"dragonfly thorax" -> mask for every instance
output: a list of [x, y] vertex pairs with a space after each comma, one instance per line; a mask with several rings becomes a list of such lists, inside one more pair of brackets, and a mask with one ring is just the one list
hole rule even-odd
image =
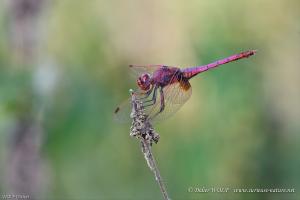
[[151, 78], [150, 74], [146, 73], [142, 74], [137, 80], [137, 82], [138, 86], [143, 90], [147, 90], [146, 91], [150, 89], [151, 83]]

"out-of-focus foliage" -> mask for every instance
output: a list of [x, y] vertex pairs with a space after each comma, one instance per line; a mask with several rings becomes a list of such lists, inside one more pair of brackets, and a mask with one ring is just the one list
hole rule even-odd
[[[171, 197], [177, 199], [300, 199], [299, 193], [188, 193], [188, 187], [273, 188], [300, 188], [300, 161], [298, 153], [300, 149], [300, 92], [299, 88], [300, 82], [300, 2], [295, 0], [287, 1], [282, 0], [248, 1], [231, 0], [201, 1], [197, 0], [185, 1], [142, 1], [66, 0], [49, 2], [42, 16], [39, 35], [40, 41], [35, 63], [27, 65], [18, 62], [11, 51], [9, 26], [10, 16], [5, 3], [0, 3], [0, 178], [5, 177], [6, 163], [11, 148], [10, 137], [20, 116], [28, 116], [38, 119], [43, 130], [42, 156], [46, 161], [49, 184], [41, 199], [160, 199], [161, 195], [153, 177], [144, 160], [137, 141], [129, 137], [129, 125], [116, 124], [111, 117], [115, 106], [128, 96], [128, 89], [134, 87], [136, 81], [131, 77], [127, 65], [132, 64], [164, 64], [184, 67], [205, 64], [243, 50], [258, 49], [257, 55], [202, 74], [192, 80], [193, 96], [173, 118], [155, 126], [162, 139], [153, 147], [157, 160]], [[6, 193], [6, 184], [1, 180], [0, 193]]]

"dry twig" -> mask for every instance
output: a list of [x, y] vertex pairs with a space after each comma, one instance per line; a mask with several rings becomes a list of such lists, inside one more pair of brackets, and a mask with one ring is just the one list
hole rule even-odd
[[136, 96], [132, 90], [131, 89], [131, 94], [132, 100], [131, 98], [132, 106], [132, 111], [131, 113], [132, 123], [130, 131], [130, 136], [135, 137], [139, 139], [141, 143], [141, 148], [148, 165], [148, 166], [153, 173], [162, 193], [164, 199], [166, 200], [170, 200], [158, 168], [153, 154], [151, 150], [151, 149], [153, 142], [157, 143], [159, 139], [159, 134], [156, 133], [153, 128], [152, 125], [147, 118], [147, 116], [144, 112], [143, 102], [137, 99]]

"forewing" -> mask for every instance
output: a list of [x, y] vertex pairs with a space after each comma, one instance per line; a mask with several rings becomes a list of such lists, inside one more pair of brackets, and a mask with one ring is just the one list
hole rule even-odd
[[116, 108], [113, 115], [114, 120], [120, 123], [126, 123], [130, 122], [131, 105], [131, 98], [129, 98], [125, 100], [118, 106]]
[[[127, 123], [131, 121], [130, 116], [132, 109], [131, 101], [131, 97], [123, 101], [120, 105], [115, 108], [113, 115], [114, 120], [120, 123]], [[136, 89], [135, 92], [135, 96], [136, 94], [137, 98], [141, 98], [145, 96], [145, 91], [139, 90], [141, 89]]]
[[139, 77], [141, 74], [148, 73], [151, 75], [158, 69], [164, 65], [129, 65], [129, 67], [131, 70], [134, 77]]

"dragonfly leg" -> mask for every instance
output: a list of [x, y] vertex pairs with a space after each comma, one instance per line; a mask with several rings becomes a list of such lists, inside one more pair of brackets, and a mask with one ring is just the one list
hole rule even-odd
[[164, 96], [163, 89], [164, 88], [160, 87], [160, 111], [157, 113], [160, 113], [164, 110], [165, 106]]
[[[151, 99], [149, 100], [144, 101], [144, 103], [152, 102], [153, 104], [151, 104], [151, 105], [155, 104], [156, 102], [156, 93], [159, 86], [158, 87], [157, 85], [153, 87], [153, 94]], [[152, 93], [152, 90], [151, 91]]]
[[152, 92], [154, 87], [152, 85], [151, 88], [145, 93], [140, 93], [145, 96], [139, 98], [137, 99], [142, 100], [148, 98]]
[[165, 106], [164, 96], [163, 89], [164, 88], [160, 87], [160, 110], [151, 117], [154, 118], [164, 110]]
[[156, 94], [158, 87], [159, 86], [155, 86], [153, 90], [154, 90], [153, 93], [152, 99], [148, 100], [143, 103], [145, 103], [152, 102], [150, 104], [146, 105], [143, 106], [146, 107], [147, 107], [155, 104], [156, 102], [157, 97], [156, 99]]

